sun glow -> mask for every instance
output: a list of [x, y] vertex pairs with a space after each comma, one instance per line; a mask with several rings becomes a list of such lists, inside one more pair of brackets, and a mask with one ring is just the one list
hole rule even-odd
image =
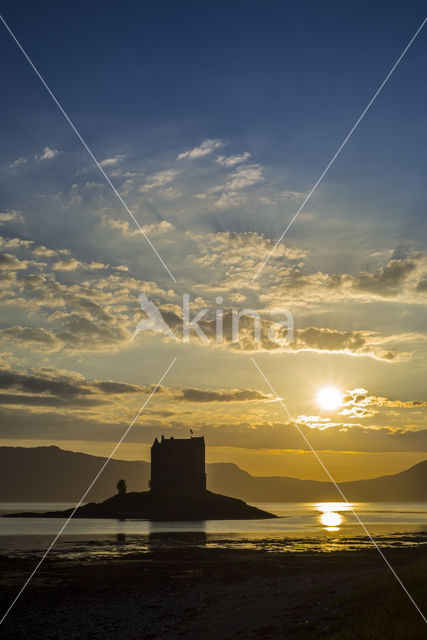
[[333, 410], [338, 408], [342, 403], [343, 397], [341, 392], [336, 388], [331, 386], [320, 388], [317, 394], [317, 402], [320, 407], [325, 410]]

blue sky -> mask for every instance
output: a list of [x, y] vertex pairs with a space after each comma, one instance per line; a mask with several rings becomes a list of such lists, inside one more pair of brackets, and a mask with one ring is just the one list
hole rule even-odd
[[[142, 156], [192, 144], [203, 138], [225, 138], [256, 152], [261, 162], [284, 167], [292, 160], [293, 171], [300, 167], [301, 178], [310, 182], [338, 144], [422, 20], [422, 3], [405, 4], [365, 3], [344, 6], [340, 3], [309, 4], [296, 10], [285, 3], [202, 3], [125, 3], [121, 5], [100, 3], [75, 3], [69, 12], [56, 3], [45, 2], [42, 7], [24, 3], [3, 3], [4, 16], [94, 148], [100, 152], [129, 146], [129, 135]], [[426, 92], [424, 77], [425, 40], [420, 37], [346, 151], [346, 163], [335, 167], [337, 177], [359, 165], [361, 153], [365, 163], [381, 161], [392, 173], [416, 167], [423, 147], [414, 145], [425, 117], [424, 105]], [[1, 80], [9, 98], [2, 106], [2, 122], [5, 117], [10, 125], [26, 122], [20, 136], [6, 134], [5, 149], [16, 154], [17, 146], [46, 141], [46, 134], [73, 143], [70, 131], [11, 39], [1, 38], [1, 58], [9, 60]]]
[[[75, 3], [69, 12], [53, 3], [44, 3], [42, 10], [28, 3], [5, 3], [3, 12], [10, 24], [98, 157], [122, 153], [148, 165], [172, 156], [178, 149], [194, 147], [206, 138], [227, 140], [231, 148], [248, 150], [269, 172], [268, 179], [300, 192], [309, 189], [421, 21], [423, 4], [398, 5], [359, 3], [352, 8], [335, 3], [309, 4], [302, 8], [289, 7], [284, 3], [216, 3], [126, 3], [118, 10], [117, 5]], [[347, 216], [355, 227], [361, 218], [372, 219], [373, 207], [376, 221], [389, 227], [388, 233], [407, 241], [418, 243], [420, 227], [424, 225], [423, 165], [425, 144], [425, 38], [419, 37], [330, 173], [317, 197], [328, 191], [321, 224]], [[3, 154], [10, 162], [46, 145], [65, 149], [77, 164], [87, 164], [86, 154], [10, 37], [1, 38], [1, 58], [9, 60], [1, 78], [8, 99], [0, 106]], [[262, 218], [234, 212], [234, 216], [200, 216], [196, 222], [223, 229], [254, 230], [278, 237], [291, 212], [281, 208]], [[57, 176], [65, 184], [72, 183], [72, 176], [64, 172]], [[293, 232], [295, 238], [307, 231], [296, 226]], [[400, 204], [403, 199], [408, 205], [403, 217]]]
[[[123, 455], [142, 457], [156, 428], [182, 435], [190, 422], [212, 439], [211, 456], [232, 459], [257, 471], [281, 473], [280, 451], [295, 473], [317, 475], [291, 445], [278, 436], [276, 449], [264, 430], [276, 420], [286, 434], [291, 428], [270, 399], [224, 400], [221, 389], [259, 389], [263, 386], [244, 354], [228, 344], [223, 348], [169, 343], [159, 336], [141, 336], [131, 345], [128, 340], [139, 317], [138, 293], [145, 291], [169, 317], [179, 318], [182, 292], [191, 292], [195, 309], [211, 305], [220, 293], [225, 307], [250, 306], [265, 314], [278, 307], [292, 310], [298, 334], [293, 348], [272, 353], [260, 348], [258, 355], [280, 393], [286, 394], [307, 429], [322, 431], [326, 418], [313, 399], [319, 385], [334, 383], [343, 390], [368, 389], [356, 412], [352, 399], [330, 421], [328, 430], [353, 432], [351, 461], [346, 451], [330, 453], [326, 435], [324, 449], [338, 473], [364, 476], [424, 458], [427, 447], [427, 412], [414, 401], [423, 401], [427, 333], [424, 326], [427, 273], [425, 168], [426, 164], [426, 31], [422, 32], [287, 235], [256, 285], [250, 279], [423, 19], [423, 4], [311, 3], [297, 7], [279, 3], [73, 3], [71, 8], [48, 2], [39, 5], [4, 2], [3, 15], [179, 282], [174, 285], [126, 213], [5, 29], [0, 30], [3, 99], [0, 105], [0, 215], [4, 272], [1, 362], [20, 376], [5, 379], [5, 417], [4, 442], [14, 442], [15, 424], [20, 425], [16, 443], [58, 442], [77, 449], [107, 452], [114, 420], [118, 429], [177, 352], [182, 365], [171, 372], [170, 388], [218, 390], [217, 404], [185, 401], [173, 391], [165, 393], [144, 434], [143, 427]], [[72, 385], [82, 384], [75, 405], [66, 406], [47, 382], [62, 376]], [[94, 380], [108, 380], [141, 386], [105, 398]], [[379, 458], [379, 443], [364, 444], [372, 434], [397, 442]], [[41, 400], [29, 395], [27, 376], [45, 388]], [[229, 423], [229, 439], [217, 437]], [[419, 437], [426, 445], [404, 444]], [[93, 394], [93, 406], [82, 401]], [[256, 447], [251, 434], [259, 430]], [[57, 422], [49, 427], [54, 411]]]

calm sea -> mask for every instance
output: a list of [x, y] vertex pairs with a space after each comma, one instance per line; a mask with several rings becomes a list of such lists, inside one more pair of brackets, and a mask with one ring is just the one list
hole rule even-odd
[[[290, 551], [356, 549], [372, 544], [353, 513], [352, 507], [373, 537], [383, 546], [427, 543], [427, 503], [356, 503], [351, 506], [341, 502], [317, 503], [255, 503], [255, 506], [275, 514], [280, 518], [269, 520], [214, 520], [199, 522], [153, 522], [145, 520], [81, 519], [71, 520], [55, 546], [55, 554], [73, 556], [90, 553], [96, 555], [141, 551], [147, 551], [155, 546], [173, 546], [185, 544], [212, 547], [240, 547]], [[66, 521], [62, 519], [27, 518], [0, 518], [0, 553], [8, 555], [38, 553], [46, 547]], [[0, 515], [21, 511], [45, 511], [72, 508], [74, 504], [64, 503], [0, 503]]]

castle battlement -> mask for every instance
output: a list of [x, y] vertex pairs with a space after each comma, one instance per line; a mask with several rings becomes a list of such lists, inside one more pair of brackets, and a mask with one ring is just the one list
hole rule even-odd
[[164, 495], [192, 495], [206, 491], [205, 454], [205, 444], [204, 437], [176, 438], [165, 438], [163, 434], [160, 441], [156, 438], [151, 448], [151, 475], [150, 488], [153, 493]]

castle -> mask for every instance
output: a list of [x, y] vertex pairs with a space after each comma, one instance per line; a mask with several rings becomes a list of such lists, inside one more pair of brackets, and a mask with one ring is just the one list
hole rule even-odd
[[151, 492], [160, 495], [173, 495], [186, 496], [200, 494], [206, 491], [205, 454], [205, 444], [204, 437], [176, 438], [172, 437], [167, 439], [162, 436], [160, 441], [156, 438], [151, 448], [151, 477], [150, 486]]

